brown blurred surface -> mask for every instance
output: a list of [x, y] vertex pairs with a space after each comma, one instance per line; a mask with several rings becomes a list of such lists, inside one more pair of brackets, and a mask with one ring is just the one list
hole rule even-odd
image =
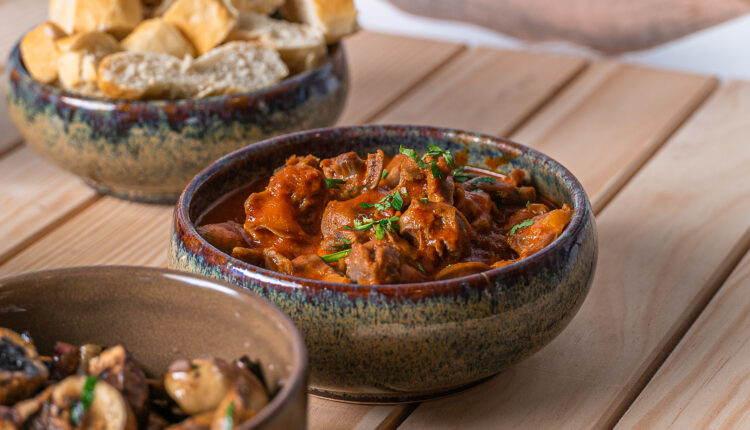
[[649, 48], [728, 20], [750, 12], [750, 0], [459, 0], [388, 0], [398, 7], [410, 13], [436, 18], [470, 22], [523, 40], [537, 41], [563, 40], [580, 44], [608, 53], [616, 53]]

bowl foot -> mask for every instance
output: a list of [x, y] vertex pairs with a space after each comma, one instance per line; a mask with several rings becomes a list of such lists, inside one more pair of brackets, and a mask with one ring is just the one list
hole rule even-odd
[[180, 193], [169, 192], [167, 193], [135, 191], [133, 190], [121, 190], [112, 188], [108, 186], [97, 183], [90, 180], [84, 179], [84, 182], [99, 193], [115, 197], [121, 199], [142, 203], [168, 205], [174, 205], [179, 197]]

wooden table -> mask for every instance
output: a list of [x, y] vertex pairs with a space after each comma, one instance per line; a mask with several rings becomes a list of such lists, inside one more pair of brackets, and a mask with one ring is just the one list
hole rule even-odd
[[[720, 83], [713, 78], [612, 63], [530, 53], [501, 51], [363, 32], [346, 41], [351, 63], [352, 89], [341, 124], [394, 122], [432, 124], [476, 130], [509, 137], [551, 155], [572, 170], [586, 187], [597, 213], [600, 244], [598, 270], [591, 292], [577, 316], [558, 338], [540, 352], [481, 385], [449, 397], [412, 406], [377, 406], [351, 405], [311, 398], [309, 412], [311, 429], [572, 428], [703, 428], [708, 426], [738, 428], [750, 426], [750, 256], [745, 256], [750, 244], [750, 83], [734, 82]], [[172, 208], [133, 203], [98, 195], [77, 179], [42, 160], [24, 146], [0, 106], [0, 276], [62, 266], [112, 264], [166, 266], [166, 249]], [[45, 18], [42, 0], [0, 0], [0, 58], [4, 58], [19, 33]]]

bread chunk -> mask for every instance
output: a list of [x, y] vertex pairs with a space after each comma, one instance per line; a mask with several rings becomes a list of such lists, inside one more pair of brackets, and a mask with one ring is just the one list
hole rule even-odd
[[106, 57], [101, 61], [98, 70], [99, 79], [98, 84], [102, 93], [111, 98], [128, 100], [189, 97], [192, 90], [191, 87], [182, 83], [182, 65], [179, 59], [168, 54], [147, 52], [130, 52], [126, 51], [113, 54]]
[[25, 35], [20, 44], [20, 52], [25, 66], [33, 78], [43, 83], [51, 83], [58, 79], [58, 61], [60, 53], [56, 43], [57, 40], [67, 36], [67, 34], [54, 23], [48, 21], [38, 26]]
[[160, 18], [152, 18], [144, 21], [131, 33], [126, 38], [121, 41], [121, 46], [126, 50], [136, 52], [148, 52], [168, 54], [180, 58], [187, 56], [195, 56], [195, 50], [192, 45], [175, 26], [167, 22]]
[[164, 15], [164, 20], [178, 27], [193, 45], [199, 55], [203, 55], [215, 47], [224, 40], [237, 23], [237, 18], [232, 10], [221, 0], [176, 0]]
[[353, 0], [287, 0], [281, 10], [284, 17], [292, 21], [305, 23], [317, 28], [322, 31], [325, 37], [326, 43], [330, 44], [339, 40], [344, 36], [354, 32], [359, 28], [356, 20], [357, 12], [354, 5]]
[[68, 33], [89, 32], [97, 31], [108, 32], [118, 37], [122, 37], [134, 29], [143, 18], [143, 8], [140, 1], [130, 0], [49, 0], [49, 11], [50, 19]]
[[230, 33], [228, 40], [243, 40], [256, 41], [262, 44], [276, 49], [287, 66], [291, 73], [298, 73], [317, 66], [327, 53], [327, 49], [323, 35], [318, 29], [309, 25], [279, 20], [251, 12], [240, 12], [238, 27]]
[[284, 2], [284, 0], [231, 0], [232, 5], [239, 11], [249, 11], [266, 15], [270, 14], [279, 8]]
[[57, 46], [60, 52], [60, 56], [58, 60], [58, 71], [59, 79], [63, 87], [69, 90], [86, 95], [98, 95], [97, 84], [98, 77], [97, 68], [100, 60], [110, 54], [121, 50], [117, 40], [109, 34], [101, 32], [90, 32], [86, 33], [80, 33], [57, 40]]

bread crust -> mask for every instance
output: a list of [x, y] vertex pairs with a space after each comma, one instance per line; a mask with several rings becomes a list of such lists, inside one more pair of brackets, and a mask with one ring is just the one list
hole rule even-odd
[[98, 76], [97, 69], [100, 60], [108, 55], [121, 49], [116, 39], [107, 33], [99, 32], [89, 32], [87, 33], [80, 33], [57, 40], [57, 47], [60, 53], [58, 61], [58, 77], [63, 87], [72, 91], [90, 95], [96, 94]]
[[281, 10], [283, 16], [291, 21], [302, 22], [318, 28], [322, 31], [328, 44], [335, 43], [343, 37], [358, 30], [357, 17], [357, 11], [352, 0], [287, 0]]
[[270, 14], [279, 8], [284, 2], [284, 0], [231, 0], [231, 4], [239, 11], [248, 11], [266, 15]]
[[221, 43], [236, 25], [238, 19], [222, 0], [176, 0], [163, 16], [164, 20], [178, 27], [195, 48], [198, 55], [202, 55]]
[[160, 18], [153, 18], [141, 22], [126, 38], [121, 41], [121, 46], [126, 50], [136, 52], [151, 52], [168, 54], [180, 58], [188, 55], [192, 57], [196, 55], [195, 49], [191, 43], [185, 37], [178, 28]]
[[57, 40], [67, 36], [67, 35], [62, 29], [52, 22], [48, 21], [38, 26], [25, 35], [20, 44], [20, 52], [25, 66], [33, 78], [43, 83], [51, 83], [58, 79], [58, 63], [60, 52], [56, 42]]

